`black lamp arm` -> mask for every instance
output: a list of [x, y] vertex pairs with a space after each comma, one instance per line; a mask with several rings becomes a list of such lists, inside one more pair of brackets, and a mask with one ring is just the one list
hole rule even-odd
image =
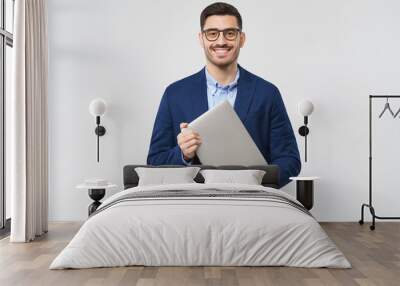
[[106, 129], [102, 126], [100, 124], [100, 116], [96, 116], [96, 123], [97, 127], [95, 129], [95, 133], [97, 136], [97, 162], [99, 162], [99, 137], [104, 135], [106, 133]]
[[304, 116], [304, 125], [300, 127], [298, 131], [301, 136], [305, 137], [305, 162], [307, 162], [307, 136], [309, 133], [309, 128], [307, 127], [308, 123], [308, 116]]

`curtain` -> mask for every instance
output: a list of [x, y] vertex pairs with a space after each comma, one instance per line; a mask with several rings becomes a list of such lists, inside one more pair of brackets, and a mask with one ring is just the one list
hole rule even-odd
[[5, 116], [8, 121], [6, 133], [9, 144], [6, 148], [9, 155], [5, 165], [9, 168], [8, 175], [11, 196], [11, 242], [26, 242], [30, 241], [46, 232], [48, 228], [48, 151], [47, 94], [48, 57], [47, 38], [47, 15], [46, 0], [16, 0], [14, 10], [14, 67], [12, 77], [12, 89], [10, 101], [10, 109]]

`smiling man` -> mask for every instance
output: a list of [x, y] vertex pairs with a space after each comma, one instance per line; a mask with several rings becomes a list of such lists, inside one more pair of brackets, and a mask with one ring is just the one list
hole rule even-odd
[[201, 135], [186, 129], [187, 124], [220, 102], [226, 100], [232, 105], [252, 138], [268, 163], [279, 165], [280, 169], [280, 187], [287, 185], [290, 176], [297, 176], [301, 168], [300, 156], [292, 127], [279, 91], [274, 85], [246, 70], [237, 63], [240, 50], [244, 45], [246, 38], [245, 34], [242, 30], [242, 17], [236, 8], [227, 3], [217, 2], [206, 7], [202, 12], [200, 18], [201, 30], [198, 35], [200, 44], [203, 48], [206, 58], [206, 66], [198, 72], [194, 74], [169, 85], [166, 89], [160, 103], [153, 130], [147, 162], [152, 165], [179, 164], [185, 165], [192, 164], [201, 164], [196, 154], [197, 150], [201, 143]]

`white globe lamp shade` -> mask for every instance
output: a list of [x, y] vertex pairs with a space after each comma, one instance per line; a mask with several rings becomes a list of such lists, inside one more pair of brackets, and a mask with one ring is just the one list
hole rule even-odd
[[298, 108], [299, 113], [304, 116], [308, 116], [313, 112], [314, 106], [311, 101], [307, 100], [304, 100], [299, 103]]
[[97, 116], [102, 116], [106, 111], [106, 102], [102, 99], [98, 98], [93, 100], [92, 100], [89, 106], [89, 110], [92, 115], [96, 117]]

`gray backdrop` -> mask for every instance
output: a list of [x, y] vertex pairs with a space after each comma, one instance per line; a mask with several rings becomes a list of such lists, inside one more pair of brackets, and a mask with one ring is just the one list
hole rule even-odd
[[[198, 71], [203, 67], [205, 60], [197, 39], [200, 12], [211, 1], [49, 0], [49, 48], [50, 56], [49, 79], [50, 162], [50, 200], [49, 216], [51, 220], [84, 220], [87, 215], [87, 206], [90, 202], [86, 191], [76, 190], [74, 186], [87, 178], [96, 177], [106, 178], [122, 187], [122, 166], [126, 163], [145, 163], [154, 118], [162, 93], [168, 84]], [[238, 62], [250, 71], [276, 84], [280, 89], [297, 138], [302, 157], [304, 140], [296, 132], [303, 119], [297, 112], [297, 103], [306, 97], [315, 103], [315, 112], [310, 116], [309, 163], [303, 165], [302, 175], [321, 176], [316, 185], [314, 215], [321, 221], [337, 221], [358, 220], [360, 203], [368, 198], [368, 94], [400, 92], [400, 72], [399, 1], [349, 0], [327, 1], [313, 0], [247, 1], [230, 1], [242, 14], [247, 40]], [[375, 136], [376, 165], [375, 194], [377, 210], [380, 215], [399, 215], [398, 201], [400, 197], [397, 160], [400, 120], [386, 118], [376, 123], [380, 127]], [[108, 111], [102, 121], [108, 132], [101, 140], [101, 163], [96, 162], [96, 138], [94, 134], [95, 121], [88, 111], [89, 102], [96, 97], [104, 98], [108, 103]], [[295, 184], [291, 183], [282, 190], [294, 194]], [[383, 106], [383, 102], [377, 105], [376, 115]], [[392, 106], [397, 110], [400, 106], [400, 100]]]

